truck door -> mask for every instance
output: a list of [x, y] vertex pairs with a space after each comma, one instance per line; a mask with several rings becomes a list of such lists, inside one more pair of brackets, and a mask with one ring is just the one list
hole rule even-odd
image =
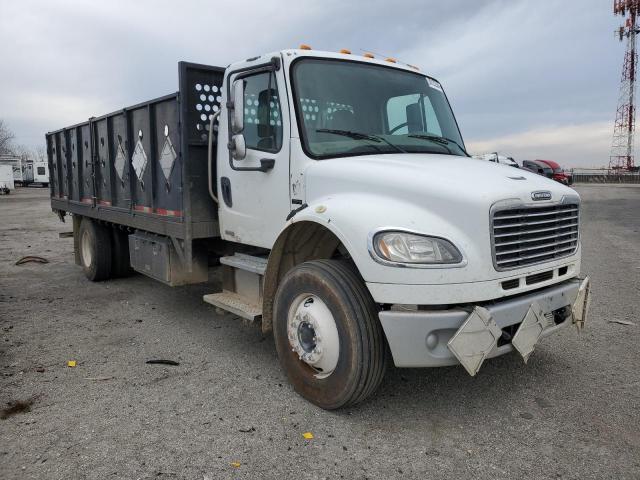
[[[283, 73], [280, 67], [280, 59], [276, 57], [266, 64], [236, 68], [228, 74], [225, 84], [225, 92], [228, 106], [233, 101], [235, 85], [242, 85], [243, 96], [236, 98], [233, 108], [224, 108], [219, 123], [219, 143], [217, 151], [217, 188], [219, 203], [220, 232], [223, 239], [250, 245], [271, 248], [283, 226], [290, 211], [289, 184], [289, 113]], [[243, 137], [238, 142], [244, 141], [244, 158], [234, 158], [227, 144], [235, 134]], [[232, 127], [231, 117], [237, 107], [242, 117], [242, 130]]]

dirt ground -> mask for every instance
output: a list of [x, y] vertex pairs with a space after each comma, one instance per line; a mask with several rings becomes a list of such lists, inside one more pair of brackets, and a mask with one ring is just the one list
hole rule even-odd
[[[574, 479], [640, 479], [640, 187], [578, 186], [583, 199], [583, 271], [593, 279], [592, 315], [583, 335], [570, 328], [541, 342], [526, 366], [516, 354], [488, 361], [475, 379], [459, 367], [432, 369], [390, 369], [378, 394], [364, 405], [338, 412], [321, 411], [295, 394], [279, 369], [272, 337], [263, 338], [255, 326], [245, 325], [232, 315], [219, 316], [200, 297], [215, 290], [215, 284], [171, 289], [141, 275], [102, 283], [89, 283], [73, 261], [73, 239], [58, 236], [72, 229], [50, 211], [46, 189], [23, 188], [0, 198], [0, 410], [0, 479], [91, 479], [340, 478], [352, 479], [375, 478], [569, 478]], [[50, 263], [14, 265], [24, 255], [43, 255]], [[179, 366], [146, 365], [148, 359], [171, 359]], [[304, 432], [312, 432], [314, 439], [303, 439]], [[75, 369], [67, 366], [69, 359], [77, 362]]]

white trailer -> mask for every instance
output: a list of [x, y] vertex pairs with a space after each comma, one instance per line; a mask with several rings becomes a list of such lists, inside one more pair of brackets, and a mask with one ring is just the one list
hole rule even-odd
[[14, 183], [17, 186], [28, 186], [33, 180], [33, 163], [26, 161], [21, 157], [17, 155], [0, 155], [0, 165], [8, 165], [12, 167]]
[[33, 172], [33, 183], [38, 184], [46, 188], [49, 184], [49, 171], [47, 162], [43, 162], [37, 161], [32, 164]]
[[15, 188], [14, 181], [13, 170], [10, 165], [0, 165], [0, 192], [4, 194], [8, 194]]

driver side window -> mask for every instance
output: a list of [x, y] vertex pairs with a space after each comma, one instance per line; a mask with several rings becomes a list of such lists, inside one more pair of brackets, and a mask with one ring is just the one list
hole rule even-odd
[[281, 149], [283, 132], [280, 106], [275, 76], [271, 71], [244, 77], [244, 128], [243, 133], [245, 138], [246, 148], [270, 152], [277, 152]]
[[434, 109], [428, 96], [417, 94], [406, 95], [388, 98], [386, 109], [388, 129], [388, 133], [399, 135], [415, 133], [427, 133], [442, 136], [442, 132]]

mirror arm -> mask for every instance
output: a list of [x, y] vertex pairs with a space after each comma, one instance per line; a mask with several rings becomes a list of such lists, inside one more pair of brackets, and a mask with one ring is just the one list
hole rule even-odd
[[208, 185], [209, 193], [211, 197], [216, 203], [220, 203], [213, 191], [212, 164], [213, 150], [213, 138], [214, 132], [213, 127], [216, 119], [220, 113], [220, 110], [211, 116], [209, 127], [208, 150]]

